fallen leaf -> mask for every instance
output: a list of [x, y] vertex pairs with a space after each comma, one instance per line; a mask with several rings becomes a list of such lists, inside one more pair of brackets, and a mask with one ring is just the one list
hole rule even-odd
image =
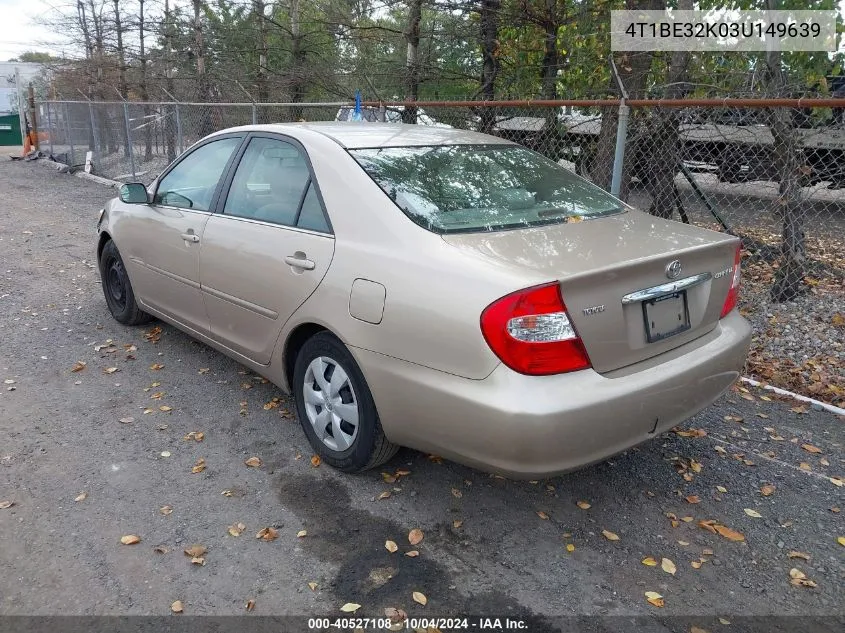
[[808, 579], [805, 574], [796, 568], [792, 568], [789, 573], [791, 578], [791, 584], [798, 586], [802, 586], [810, 588], [814, 588], [818, 585], [813, 581]]
[[549, 516], [546, 512], [542, 511], [537, 511], [536, 513], [539, 518], [543, 520], [549, 520]]
[[839, 545], [845, 546], [845, 536], [840, 536], [836, 538]]
[[803, 559], [809, 561], [810, 559], [810, 555], [806, 553], [798, 551], [793, 551], [788, 552], [788, 558], [792, 559], [793, 558], [798, 558]]
[[197, 442], [200, 442], [204, 440], [204, 433], [199, 431], [191, 431], [183, 437], [183, 440], [188, 441], [193, 440]]
[[676, 571], [676, 567], [673, 561], [667, 558], [662, 558], [661, 563], [661, 567], [665, 572], [675, 576]]
[[251, 599], [246, 602], [245, 607], [246, 611], [253, 611], [255, 606], [255, 601]]
[[689, 633], [709, 633], [706, 630], [696, 626], [691, 626], [690, 631]]
[[165, 547], [160, 545], [153, 548], [153, 551], [160, 554], [166, 554], [169, 550]]
[[83, 361], [77, 361], [72, 367], [70, 371], [75, 373], [81, 371], [85, 369], [87, 365], [87, 363]]
[[747, 516], [754, 518], [762, 518], [762, 515], [758, 512], [752, 509], [746, 508], [745, 507], [744, 511]]
[[129, 417], [119, 418], [119, 422], [123, 424], [129, 424], [133, 422], [134, 422], [134, 417]]
[[574, 544], [570, 543], [568, 543], [567, 545], [566, 543], [566, 548], [567, 552], [571, 552], [575, 551], [575, 547]]
[[727, 489], [724, 487], [720, 485], [716, 486], [717, 491], [721, 493], [727, 493]]
[[743, 534], [739, 532], [722, 525], [717, 524], [713, 527], [715, 527], [716, 532], [725, 538], [732, 541], [737, 542], [741, 542], [745, 540], [745, 538]]
[[262, 463], [259, 457], [251, 457], [244, 461], [246, 466], [255, 468], [260, 467]]
[[839, 487], [845, 486], [845, 480], [839, 477], [831, 477], [829, 478], [830, 482]]
[[456, 498], [461, 498], [462, 496], [462, 492], [461, 490], [456, 488], [452, 488], [451, 491], [452, 495]]
[[229, 526], [227, 530], [228, 534], [234, 537], [238, 537], [246, 528], [245, 524], [239, 523]]
[[770, 484], [765, 484], [767, 485], [762, 486], [760, 490], [762, 496], [771, 496], [775, 492], [776, 488], [775, 486]]
[[700, 503], [700, 498], [696, 495], [692, 495], [685, 497], [685, 499], [689, 504], [696, 504]]
[[161, 514], [166, 516], [171, 514], [173, 511], [172, 507], [168, 505], [167, 505], [160, 507], [159, 511]]
[[159, 410], [163, 412], [168, 412], [172, 411], [172, 407], [171, 407], [167, 405], [163, 405], [159, 407]]
[[119, 371], [119, 368], [115, 367], [111, 367], [103, 370], [103, 373], [108, 374], [112, 374]]
[[125, 545], [132, 545], [141, 542], [141, 538], [136, 535], [126, 535], [121, 537], [120, 542]]
[[691, 562], [691, 566], [695, 569], [700, 569], [703, 564], [700, 560], [696, 560]]
[[427, 599], [425, 595], [415, 590], [412, 594], [412, 599], [416, 602], [424, 606], [427, 604]]
[[172, 603], [170, 608], [173, 613], [182, 613], [184, 608], [182, 601], [178, 600]]
[[265, 541], [273, 541], [278, 537], [278, 533], [276, 529], [272, 527], [265, 527], [256, 534], [256, 539], [261, 539]]
[[303, 538], [307, 536], [307, 531], [305, 530], [302, 530], [298, 531], [296, 536], [299, 538]]
[[690, 543], [686, 541], [680, 540], [678, 540], [677, 543], [682, 546], [688, 546]]
[[662, 608], [665, 604], [663, 596], [656, 592], [650, 591], [644, 592], [648, 603], [653, 605], [653, 606]]
[[578, 501], [576, 505], [581, 509], [584, 510], [591, 508], [591, 504], [589, 502], [585, 501]]
[[162, 369], [166, 365], [159, 363], [154, 363], [154, 364], [150, 366], [150, 370], [157, 371]]
[[379, 500], [383, 500], [389, 498], [392, 494], [388, 491], [384, 491], [377, 497]]
[[821, 453], [823, 453], [821, 449], [813, 445], [806, 443], [802, 444], [801, 443], [801, 448], [808, 452], [816, 454]]
[[201, 557], [208, 552], [206, 547], [200, 544], [195, 544], [184, 550], [185, 555], [191, 558], [196, 558]]
[[311, 591], [316, 591], [317, 587], [318, 587], [318, 583], [311, 581], [313, 582], [308, 582], [308, 587], [309, 587]]
[[409, 532], [408, 539], [409, 543], [414, 546], [418, 544], [423, 541], [424, 537], [424, 533], [418, 528], [414, 528]]
[[221, 494], [226, 497], [232, 497], [234, 494], [235, 493], [231, 490], [226, 489], [228, 490], [222, 490]]
[[383, 472], [381, 474], [383, 479], [385, 483], [393, 483], [397, 481], [397, 477], [389, 473]]
[[203, 472], [206, 467], [206, 463], [204, 458], [199, 458], [195, 464], [191, 469], [192, 474], [197, 474]]
[[75, 497], [74, 502], [79, 502], [84, 501], [87, 497], [87, 492], [83, 491], [79, 495]]
[[707, 431], [700, 429], [691, 429], [687, 430], [673, 429], [676, 434], [681, 437], [690, 437], [694, 438], [703, 437], [707, 435]]
[[820, 465], [824, 466], [828, 466], [830, 465], [829, 461], [825, 458], [821, 458], [819, 461]]
[[321, 462], [321, 460], [320, 456], [315, 454], [311, 457], [310, 461], [311, 465], [315, 468], [320, 466]]
[[643, 565], [650, 566], [648, 567], [653, 567], [658, 565], [658, 562], [652, 557], [646, 557], [641, 561]]
[[605, 538], [610, 541], [618, 541], [620, 537], [616, 534], [607, 530], [602, 529], [602, 533]]
[[405, 556], [410, 557], [418, 557], [419, 555], [419, 551], [415, 550], [411, 550], [407, 552], [406, 551]]
[[454, 520], [453, 523], [453, 528], [455, 529], [459, 529], [461, 528], [463, 524], [463, 520]]
[[812, 468], [810, 464], [805, 462], [801, 462], [798, 467], [802, 470], [808, 471], [812, 471]]
[[394, 553], [398, 550], [398, 546], [395, 542], [391, 540], [387, 540], [385, 543], [385, 547], [389, 553]]
[[198, 565], [203, 566], [205, 565], [205, 561], [204, 557], [195, 557], [191, 559], [191, 563], [194, 564]]
[[803, 406], [798, 406], [790, 408], [790, 412], [791, 411], [797, 414], [803, 414], [807, 412], [807, 407]]
[[361, 605], [356, 603], [345, 603], [340, 609], [342, 612], [353, 613], [362, 607]]
[[744, 421], [744, 418], [740, 416], [726, 415], [723, 419], [728, 422], [735, 422], [740, 423]]
[[198, 374], [206, 374], [210, 372], [210, 368], [201, 368], [198, 370]]
[[688, 523], [693, 521], [694, 519], [694, 517], [690, 516], [685, 516], [681, 518], [681, 521]]
[[713, 556], [714, 554], [713, 550], [709, 548], [705, 548], [702, 550], [702, 554], [706, 556]]
[[717, 620], [723, 625], [728, 625], [730, 624], [730, 620], [721, 617]]

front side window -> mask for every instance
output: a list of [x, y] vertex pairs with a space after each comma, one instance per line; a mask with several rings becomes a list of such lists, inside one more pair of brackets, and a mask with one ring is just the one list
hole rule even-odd
[[310, 172], [304, 156], [297, 147], [290, 143], [276, 139], [259, 137], [251, 140], [241, 159], [231, 185], [224, 209], [224, 214], [271, 222], [291, 226], [295, 225], [299, 208], [310, 179]]
[[155, 204], [204, 211], [209, 210], [214, 194], [224, 170], [233, 153], [242, 140], [238, 137], [230, 137], [207, 143], [193, 151], [178, 163], [160, 182], [157, 188], [154, 200]]
[[352, 156], [406, 215], [421, 226], [438, 233], [490, 231], [566, 222], [573, 217], [592, 217], [621, 213], [624, 209], [621, 202], [599, 188], [537, 153], [515, 145], [457, 145], [375, 148], [349, 150]]

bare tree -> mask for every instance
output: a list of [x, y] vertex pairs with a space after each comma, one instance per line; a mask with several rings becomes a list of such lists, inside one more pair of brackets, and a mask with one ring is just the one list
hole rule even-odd
[[[495, 100], [496, 81], [500, 67], [499, 56], [499, 45], [498, 34], [500, 19], [501, 0], [481, 0], [480, 7], [480, 34], [482, 54], [481, 94], [485, 100]], [[491, 108], [483, 108], [481, 112], [481, 131], [487, 133], [493, 129], [495, 122], [495, 111]]]

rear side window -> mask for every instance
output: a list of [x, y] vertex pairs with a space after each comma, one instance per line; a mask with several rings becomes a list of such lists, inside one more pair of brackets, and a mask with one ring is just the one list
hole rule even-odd
[[297, 227], [320, 232], [329, 233], [330, 231], [328, 224], [313, 183], [311, 183], [305, 196], [297, 223]]
[[624, 212], [621, 202], [599, 188], [537, 153], [515, 145], [454, 145], [375, 148], [350, 150], [350, 154], [408, 217], [425, 228], [440, 233], [490, 231], [566, 222], [571, 218], [594, 217]]
[[305, 158], [297, 147], [290, 143], [276, 139], [259, 137], [251, 140], [241, 159], [231, 185], [224, 208], [224, 214], [266, 221], [289, 226], [295, 225], [298, 211], [310, 179], [310, 173]]

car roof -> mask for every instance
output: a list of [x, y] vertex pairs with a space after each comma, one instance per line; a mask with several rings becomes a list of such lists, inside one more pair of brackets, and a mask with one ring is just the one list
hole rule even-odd
[[240, 129], [255, 131], [286, 133], [296, 136], [295, 130], [306, 130], [318, 133], [330, 138], [345, 148], [351, 149], [362, 148], [401, 146], [454, 145], [467, 144], [512, 144], [511, 142], [494, 136], [466, 130], [407, 124], [333, 121], [328, 122], [287, 123], [246, 126]]

